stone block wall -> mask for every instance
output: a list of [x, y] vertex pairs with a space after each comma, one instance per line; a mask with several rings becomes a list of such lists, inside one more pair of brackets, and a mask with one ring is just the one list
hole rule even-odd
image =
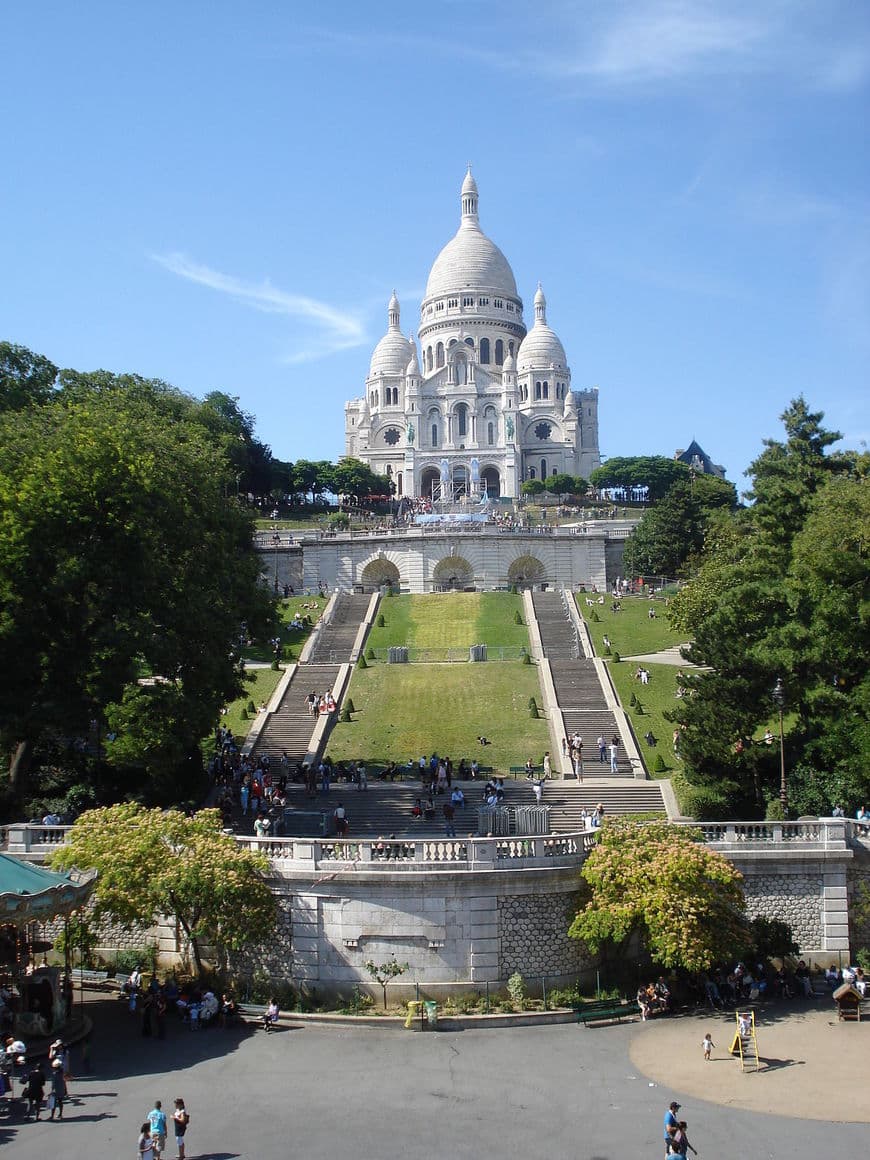
[[822, 947], [822, 881], [819, 873], [784, 874], [773, 871], [765, 874], [745, 874], [744, 882], [747, 904], [747, 914], [750, 919], [761, 916], [786, 922], [791, 926], [795, 939], [802, 950], [812, 950]]
[[577, 910], [577, 895], [540, 893], [526, 896], [507, 896], [498, 899], [498, 922], [500, 931], [499, 972], [501, 978], [508, 978], [516, 971], [525, 976], [546, 976], [579, 973], [593, 965], [595, 959], [581, 941], [569, 938], [567, 932]]

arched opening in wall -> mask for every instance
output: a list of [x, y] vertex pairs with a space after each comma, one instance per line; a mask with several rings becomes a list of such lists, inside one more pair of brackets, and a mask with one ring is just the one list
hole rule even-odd
[[468, 380], [468, 370], [466, 358], [464, 354], [457, 354], [455, 357], [454, 368], [455, 382], [459, 385], [465, 385]]
[[495, 426], [494, 422], [490, 421], [487, 424], [487, 446], [493, 446], [495, 441]]
[[457, 437], [465, 437], [468, 433], [468, 406], [464, 403], [459, 403], [455, 409], [456, 433]]
[[547, 470], [547, 460], [542, 458], [540, 465], [540, 478], [545, 481], [548, 477]]
[[502, 367], [504, 360], [504, 344], [502, 339], [497, 339], [495, 345], [495, 364]]
[[469, 476], [468, 469], [462, 464], [454, 466], [452, 473], [453, 497], [456, 502], [463, 496], [468, 494], [469, 486]]
[[473, 349], [474, 347], [474, 339], [468, 336], [465, 340], [465, 345]]
[[546, 569], [543, 563], [537, 558], [529, 554], [525, 554], [515, 559], [508, 568], [508, 582], [520, 589], [532, 587], [543, 582], [546, 578]]
[[436, 368], [442, 368], [445, 364], [445, 354], [443, 342], [438, 342], [436, 349], [436, 356], [435, 360], [436, 364]]
[[399, 497], [403, 495], [403, 472], [399, 471], [396, 476], [396, 493]]
[[433, 587], [435, 591], [459, 591], [474, 587], [474, 570], [468, 561], [462, 557], [456, 556], [449, 556], [439, 561], [435, 566], [433, 573]]
[[426, 352], [426, 364], [427, 372], [432, 372], [434, 363], [433, 362], [433, 351], [431, 346], [428, 346]]
[[490, 364], [490, 341], [487, 337], [480, 340], [479, 353], [480, 364]]
[[421, 496], [428, 499], [432, 499], [433, 489], [433, 485], [438, 491], [440, 488], [440, 471], [436, 468], [427, 468], [422, 472], [421, 479], [420, 492]]
[[481, 473], [481, 482], [489, 499], [496, 498], [500, 495], [500, 475], [497, 469], [493, 467], [487, 467]]
[[364, 568], [361, 575], [361, 582], [366, 592], [374, 592], [387, 585], [391, 585], [398, 590], [400, 583], [400, 575], [398, 567], [390, 560], [378, 558], [369, 562]]

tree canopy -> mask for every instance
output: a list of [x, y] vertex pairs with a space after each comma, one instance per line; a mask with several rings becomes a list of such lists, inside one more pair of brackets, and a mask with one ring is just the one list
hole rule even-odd
[[691, 784], [715, 788], [722, 796], [723, 812], [761, 810], [779, 795], [779, 748], [759, 742], [757, 735], [776, 713], [770, 694], [778, 677], [783, 680], [787, 699], [786, 759], [790, 803], [800, 812], [826, 812], [839, 801], [854, 805], [870, 791], [870, 694], [865, 660], [870, 650], [870, 503], [866, 455], [827, 452], [839, 435], [822, 427], [822, 417], [798, 398], [783, 413], [786, 441], [765, 440], [765, 449], [751, 466], [750, 507], [713, 524], [698, 571], [671, 603], [671, 622], [694, 640], [687, 656], [707, 669], [688, 678], [689, 692], [671, 714], [683, 730], [680, 748]]
[[620, 945], [633, 935], [639, 935], [654, 961], [665, 967], [700, 971], [742, 952], [748, 943], [742, 875], [724, 856], [705, 847], [698, 832], [664, 822], [645, 823], [619, 818], [606, 822], [599, 833], [599, 840], [584, 862], [581, 875], [588, 888], [590, 897], [569, 928], [569, 936], [584, 940], [594, 953], [606, 942]]
[[150, 926], [157, 917], [175, 918], [185, 935], [198, 973], [203, 970], [203, 947], [215, 948], [221, 956], [252, 941], [262, 942], [275, 930], [278, 906], [265, 878], [269, 865], [265, 856], [247, 849], [223, 831], [218, 810], [203, 810], [191, 818], [178, 811], [148, 810], [132, 802], [84, 812], [69, 832], [67, 844], [58, 849], [51, 860], [53, 868], [96, 868], [99, 873], [95, 890], [95, 918], [108, 917], [125, 927]]
[[252, 522], [227, 491], [232, 468], [223, 446], [198, 419], [198, 404], [170, 387], [134, 376], [62, 372], [60, 389], [47, 401], [0, 414], [0, 665], [8, 676], [0, 689], [0, 737], [11, 757], [12, 783], [21, 786], [34, 743], [44, 734], [72, 738], [114, 731], [118, 736], [113, 760], [132, 761], [132, 740], [161, 731], [162, 743], [138, 747], [138, 765], [154, 783], [164, 778], [162, 796], [177, 792], [178, 757], [195, 755], [200, 739], [213, 728], [222, 705], [241, 690], [241, 674], [234, 651], [243, 621], [254, 631], [269, 631], [272, 605], [259, 580], [261, 566], [252, 545]]
[[647, 499], [651, 502], [661, 499], [675, 482], [691, 478], [689, 468], [679, 461], [661, 456], [636, 456], [632, 457], [612, 457], [590, 473], [589, 483], [596, 488], [621, 488], [648, 487]]

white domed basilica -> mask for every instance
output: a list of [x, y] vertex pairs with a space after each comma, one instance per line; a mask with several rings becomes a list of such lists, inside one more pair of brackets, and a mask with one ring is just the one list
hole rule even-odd
[[504, 255], [479, 227], [477, 185], [469, 170], [461, 188], [461, 218], [458, 231], [438, 255], [430, 271], [418, 329], [419, 348], [400, 331], [400, 305], [394, 293], [388, 306], [388, 329], [373, 351], [364, 397], [346, 403], [346, 453], [392, 479], [398, 496], [428, 497], [445, 502], [471, 502], [519, 495], [521, 482], [562, 472], [586, 478], [599, 463], [597, 389], [574, 391], [563, 345], [547, 322], [546, 300], [540, 285], [534, 298], [534, 326], [527, 332], [513, 271]]

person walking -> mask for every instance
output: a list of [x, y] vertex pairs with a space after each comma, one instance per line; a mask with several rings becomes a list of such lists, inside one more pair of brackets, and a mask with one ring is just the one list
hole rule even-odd
[[616, 774], [618, 771], [618, 744], [616, 738], [614, 737], [611, 742], [609, 747], [610, 759], [610, 769], [611, 773]]
[[664, 1115], [664, 1154], [665, 1160], [672, 1154], [672, 1146], [675, 1135], [679, 1128], [679, 1122], [675, 1113], [680, 1110], [681, 1106], [677, 1101], [672, 1101], [669, 1106]]
[[150, 1133], [155, 1155], [155, 1160], [159, 1160], [166, 1146], [167, 1124], [167, 1118], [162, 1108], [162, 1103], [159, 1099], [155, 1101], [153, 1109], [148, 1113], [148, 1119], [151, 1129]]
[[63, 1061], [59, 1058], [55, 1058], [51, 1063], [50, 1090], [48, 1099], [49, 1119], [54, 1120], [56, 1110], [59, 1120], [63, 1120], [63, 1107], [66, 1094], [66, 1084], [64, 1076]]
[[35, 1112], [35, 1118], [38, 1122], [40, 1116], [40, 1112], [44, 1096], [45, 1078], [41, 1065], [37, 1063], [28, 1075], [24, 1095], [28, 1102], [27, 1115], [29, 1116], [31, 1111]]
[[445, 832], [447, 837], [452, 838], [456, 838], [455, 815], [455, 809], [452, 801], [448, 800], [443, 805], [442, 810], [445, 821]]
[[142, 1124], [138, 1140], [137, 1151], [138, 1160], [155, 1160], [155, 1153], [151, 1133], [150, 1123], [147, 1121]]
[[711, 1033], [707, 1032], [702, 1040], [702, 1044], [704, 1059], [706, 1061], [711, 1061], [712, 1051], [715, 1046], [712, 1040]]
[[599, 752], [599, 763], [606, 763], [607, 751], [607, 744], [604, 736], [600, 735], [597, 740], [597, 744]]
[[184, 1100], [181, 1098], [175, 1098], [175, 1107], [172, 1118], [174, 1124], [175, 1138], [178, 1151], [178, 1160], [185, 1160], [185, 1140], [187, 1128], [189, 1124], [190, 1118], [189, 1114], [186, 1109]]

